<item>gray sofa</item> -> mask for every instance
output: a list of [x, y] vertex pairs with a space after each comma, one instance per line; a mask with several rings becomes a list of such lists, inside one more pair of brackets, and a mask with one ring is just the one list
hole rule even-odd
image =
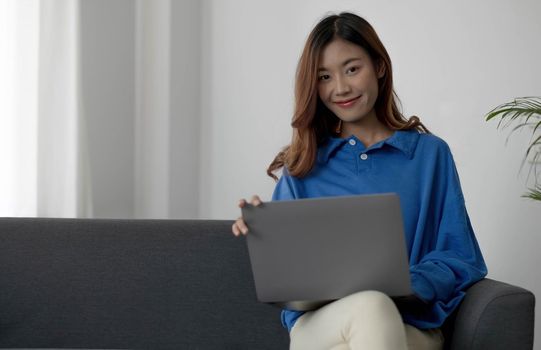
[[[244, 238], [235, 238], [230, 232], [232, 221], [200, 220], [131, 220], [0, 218], [0, 348], [177, 349], [288, 349], [289, 336], [280, 324], [279, 309], [257, 302]], [[462, 305], [445, 326], [448, 348], [455, 349], [532, 349], [534, 317], [534, 295], [526, 290], [486, 278], [470, 288]]]

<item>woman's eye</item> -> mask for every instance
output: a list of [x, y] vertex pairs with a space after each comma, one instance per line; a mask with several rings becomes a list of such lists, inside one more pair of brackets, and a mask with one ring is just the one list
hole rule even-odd
[[347, 70], [351, 72], [352, 72], [352, 73], [357, 71], [358, 69], [358, 67], [352, 67]]
[[319, 79], [320, 81], [325, 80], [326, 80], [330, 77], [327, 75], [321, 75], [320, 77], [319, 75]]

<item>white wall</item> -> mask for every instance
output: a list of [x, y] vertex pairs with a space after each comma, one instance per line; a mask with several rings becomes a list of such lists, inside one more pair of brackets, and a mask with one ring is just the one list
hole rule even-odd
[[[506, 132], [496, 131], [496, 123], [486, 123], [483, 117], [490, 109], [515, 97], [541, 95], [541, 68], [539, 64], [541, 23], [535, 15], [541, 12], [541, 2], [532, 0], [434, 2], [430, 1], [290, 1], [282, 0], [270, 2], [207, 0], [203, 10], [202, 93], [202, 152], [200, 217], [232, 220], [240, 214], [236, 204], [238, 199], [258, 192], [264, 200], [270, 198], [274, 184], [264, 171], [275, 155], [290, 139], [289, 123], [293, 107], [293, 75], [304, 41], [312, 27], [328, 11], [352, 10], [373, 24], [393, 60], [395, 87], [407, 115], [417, 114], [431, 130], [449, 143], [456, 160], [470, 216], [489, 269], [489, 277], [520, 285], [541, 296], [540, 256], [537, 252], [541, 244], [538, 216], [541, 212], [541, 204], [520, 198], [524, 188], [526, 171], [517, 176], [528, 134], [516, 135], [505, 145]], [[541, 339], [541, 327], [537, 321], [536, 338]]]

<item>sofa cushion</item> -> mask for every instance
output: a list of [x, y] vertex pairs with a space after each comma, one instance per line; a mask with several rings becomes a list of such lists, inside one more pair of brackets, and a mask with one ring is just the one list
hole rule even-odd
[[66, 347], [79, 348], [218, 349], [287, 349], [289, 340], [287, 332], [280, 325], [280, 310], [257, 302], [244, 238], [236, 238], [230, 232], [232, 221], [200, 220], [137, 220], [0, 218], [0, 347], [39, 347], [43, 348]]

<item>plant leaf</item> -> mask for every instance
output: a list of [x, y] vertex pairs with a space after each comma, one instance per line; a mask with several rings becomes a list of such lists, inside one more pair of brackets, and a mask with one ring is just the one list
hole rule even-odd
[[534, 188], [529, 188], [529, 192], [522, 196], [535, 200], [541, 200], [541, 187], [538, 183], [538, 172], [537, 166], [541, 164], [539, 160], [541, 157], [541, 97], [530, 96], [528, 97], [519, 97], [510, 102], [502, 104], [489, 111], [485, 116], [486, 122], [499, 117], [497, 129], [502, 129], [510, 127], [514, 122], [516, 124], [509, 133], [506, 139], [506, 144], [513, 133], [527, 126], [532, 127], [532, 132], [529, 144], [519, 169], [523, 169], [525, 163], [532, 154], [533, 159], [528, 173], [527, 179], [529, 179], [533, 169], [535, 180]]
[[539, 186], [535, 187], [537, 188], [530, 188], [528, 193], [522, 195], [522, 197], [527, 198], [534, 200], [541, 201], [541, 187]]

